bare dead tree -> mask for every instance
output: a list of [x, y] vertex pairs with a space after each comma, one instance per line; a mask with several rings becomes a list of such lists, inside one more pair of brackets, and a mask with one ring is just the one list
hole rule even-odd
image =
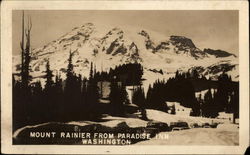
[[24, 74], [24, 52], [25, 54], [24, 45], [24, 37], [25, 39], [24, 32], [24, 10], [22, 13], [22, 39], [20, 43], [21, 53], [21, 78], [22, 82], [24, 78], [23, 76], [24, 76], [23, 72]]
[[[30, 79], [29, 70], [30, 72], [30, 67], [29, 65], [31, 60], [30, 51], [31, 53], [30, 42], [30, 35], [32, 27], [32, 24], [30, 16], [28, 19], [27, 28], [25, 30], [26, 44], [25, 51], [24, 48], [24, 36], [21, 37], [23, 37], [22, 40], [21, 44], [22, 48], [22, 82], [24, 87], [28, 87], [28, 86]], [[23, 25], [23, 34], [24, 32], [24, 23]], [[23, 16], [24, 18], [24, 15]]]

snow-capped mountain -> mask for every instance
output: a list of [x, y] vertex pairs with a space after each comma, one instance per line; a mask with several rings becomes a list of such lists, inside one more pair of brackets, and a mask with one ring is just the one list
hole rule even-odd
[[[87, 23], [81, 26], [73, 28], [72, 30], [61, 37], [39, 48], [34, 49], [31, 54], [32, 58], [30, 65], [31, 69], [31, 74], [34, 79], [40, 78], [40, 80], [45, 73], [45, 66], [48, 59], [54, 74], [60, 73], [63, 79], [64, 78], [68, 62], [69, 52], [73, 52], [73, 61], [75, 73], [88, 77], [89, 74], [90, 62], [93, 62], [96, 66], [97, 70], [106, 70], [117, 65], [132, 62], [138, 62], [142, 64], [144, 68], [144, 78], [146, 79], [146, 83], [151, 83], [158, 79], [168, 78], [174, 75], [177, 70], [184, 71], [195, 68], [201, 73], [208, 77], [215, 78], [224, 71], [228, 72], [232, 77], [232, 79], [237, 81], [239, 77], [238, 72], [238, 59], [236, 56], [225, 51], [208, 49], [202, 50], [196, 47], [192, 40], [183, 36], [166, 36], [153, 31], [128, 27], [119, 26], [119, 27], [98, 26], [91, 23]], [[15, 73], [20, 72], [20, 56], [15, 56], [13, 59], [13, 72]]]

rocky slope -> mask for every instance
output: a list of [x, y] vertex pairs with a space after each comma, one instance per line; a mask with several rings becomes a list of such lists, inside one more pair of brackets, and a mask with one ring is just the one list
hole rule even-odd
[[[61, 37], [39, 48], [37, 48], [32, 51], [31, 74], [36, 82], [38, 78], [43, 81], [42, 78], [45, 73], [45, 66], [47, 61], [49, 60], [54, 74], [60, 73], [64, 79], [68, 62], [67, 61], [70, 51], [74, 54], [73, 58], [74, 70], [77, 74], [81, 74], [87, 78], [89, 74], [90, 62], [93, 62], [96, 66], [98, 70], [106, 70], [119, 64], [128, 63], [133, 63], [137, 62], [142, 64], [144, 68], [144, 78], [146, 79], [145, 83], [148, 84], [159, 78], [160, 79], [172, 77], [177, 70], [184, 71], [195, 68], [201, 73], [208, 77], [215, 78], [224, 71], [229, 73], [232, 77], [233, 80], [237, 81], [239, 77], [238, 70], [238, 59], [236, 56], [225, 51], [208, 49], [202, 50], [196, 47], [192, 40], [183, 36], [167, 36], [149, 30], [125, 27], [106, 27], [95, 25], [92, 23], [87, 23], [79, 27], [76, 27]], [[20, 56], [13, 56], [13, 72], [16, 73], [20, 72]]]

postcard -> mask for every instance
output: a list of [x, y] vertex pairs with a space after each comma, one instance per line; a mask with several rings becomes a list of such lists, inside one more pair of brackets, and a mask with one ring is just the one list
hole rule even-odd
[[248, 8], [246, 1], [36, 1], [3, 1], [1, 7], [1, 136], [2, 153], [30, 154], [169, 154], [243, 154], [249, 144], [249, 75]]

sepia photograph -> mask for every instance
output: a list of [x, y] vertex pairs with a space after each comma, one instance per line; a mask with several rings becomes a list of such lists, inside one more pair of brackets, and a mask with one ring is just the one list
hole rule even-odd
[[[9, 29], [11, 33], [10, 52], [8, 56], [9, 64], [8, 76], [11, 84], [8, 88], [8, 109], [11, 117], [8, 130], [11, 135], [9, 145], [14, 147], [31, 146], [37, 148], [50, 145], [59, 147], [68, 145], [92, 147], [125, 147], [130, 146], [141, 148], [145, 148], [153, 146], [164, 147], [183, 147], [203, 146], [216, 147], [241, 147], [241, 135], [249, 136], [245, 129], [248, 125], [245, 120], [249, 110], [249, 103], [244, 98], [249, 95], [249, 89], [242, 90], [242, 85], [250, 84], [246, 78], [248, 74], [242, 72], [246, 61], [242, 59], [240, 43], [240, 10], [234, 9], [197, 10], [127, 9], [66, 9], [37, 9], [31, 7], [27, 8], [9, 10], [11, 14]], [[8, 58], [1, 51], [1, 59]], [[1, 98], [1, 106], [4, 111], [4, 102]], [[240, 110], [244, 106], [248, 107], [245, 111]], [[243, 120], [241, 113], [245, 113]], [[2, 131], [4, 125], [2, 119]]]

